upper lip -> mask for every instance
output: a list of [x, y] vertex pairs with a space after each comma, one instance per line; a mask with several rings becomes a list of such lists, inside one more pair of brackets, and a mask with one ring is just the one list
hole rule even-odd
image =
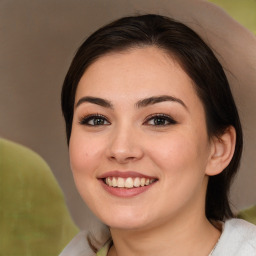
[[127, 177], [135, 178], [135, 177], [151, 179], [156, 179], [156, 177], [145, 175], [137, 172], [131, 171], [120, 171], [114, 170], [116, 171], [111, 171], [104, 173], [97, 178], [102, 179], [109, 177], [114, 177], [129, 178]]

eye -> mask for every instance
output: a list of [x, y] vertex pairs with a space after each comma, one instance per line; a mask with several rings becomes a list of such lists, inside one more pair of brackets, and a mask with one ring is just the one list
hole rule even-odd
[[154, 126], [165, 126], [175, 124], [177, 123], [173, 118], [168, 115], [164, 114], [152, 114], [154, 115], [150, 115], [143, 124]]
[[97, 126], [110, 125], [110, 123], [105, 116], [97, 114], [92, 114], [94, 115], [89, 115], [81, 118], [79, 121], [80, 124], [90, 126]]

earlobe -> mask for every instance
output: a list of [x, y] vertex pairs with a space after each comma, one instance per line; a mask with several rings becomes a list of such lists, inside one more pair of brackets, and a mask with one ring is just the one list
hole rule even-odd
[[222, 135], [218, 136], [219, 137], [215, 136], [211, 139], [211, 152], [205, 173], [210, 176], [212, 176], [216, 175], [220, 173], [227, 167], [231, 160], [233, 156], [235, 148], [236, 140], [236, 132], [234, 127], [233, 126], [229, 126]]

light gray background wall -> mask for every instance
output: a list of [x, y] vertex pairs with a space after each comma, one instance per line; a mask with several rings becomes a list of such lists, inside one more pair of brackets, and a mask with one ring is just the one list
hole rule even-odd
[[[65, 141], [64, 122], [62, 118], [60, 107], [60, 95], [61, 87], [64, 77], [75, 51], [84, 38], [100, 26], [116, 18], [129, 14], [135, 13], [139, 10], [160, 12], [166, 14], [165, 7], [160, 5], [158, 1], [131, 1], [76, 0], [39, 0], [35, 1], [27, 0], [0, 0], [0, 136], [25, 145], [36, 151], [48, 162], [64, 192], [68, 206], [75, 221], [82, 228], [87, 227], [93, 218], [91, 213], [84, 204], [76, 191], [69, 166], [67, 147]], [[245, 153], [240, 174], [232, 189], [232, 201], [237, 209], [256, 203], [255, 175], [256, 169], [255, 161], [256, 151], [255, 130], [256, 126], [253, 127], [246, 126], [245, 133], [246, 142]], [[256, 108], [245, 119], [251, 120], [255, 124], [255, 114]], [[240, 108], [242, 113], [247, 113], [245, 103]], [[250, 92], [251, 99], [256, 97], [256, 90]], [[248, 96], [243, 96], [242, 101]], [[135, 2], [139, 3], [137, 8]]]

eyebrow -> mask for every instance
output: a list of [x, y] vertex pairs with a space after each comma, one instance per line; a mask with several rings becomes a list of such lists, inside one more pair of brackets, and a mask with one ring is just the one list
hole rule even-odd
[[[159, 96], [154, 96], [140, 100], [134, 105], [138, 108], [146, 107], [154, 104], [168, 101], [175, 102], [181, 104], [187, 111], [188, 109], [184, 102], [180, 99], [173, 96], [167, 95], [163, 95]], [[85, 97], [80, 98], [78, 102], [77, 102], [75, 106], [76, 108], [83, 103], [87, 102], [101, 106], [106, 108], [110, 108], [113, 109], [113, 106], [111, 102], [105, 99], [96, 97], [89, 96], [85, 96]]]
[[181, 104], [187, 111], [188, 109], [188, 108], [182, 100], [173, 96], [167, 95], [162, 95], [160, 96], [155, 96], [144, 99], [141, 100], [136, 103], [136, 106], [139, 108], [144, 107], [158, 103], [164, 102], [167, 101], [175, 102]]
[[107, 108], [113, 108], [113, 106], [110, 101], [100, 98], [96, 97], [87, 96], [85, 97], [80, 98], [75, 107], [77, 108], [77, 107], [83, 103], [87, 102], [91, 103]]

